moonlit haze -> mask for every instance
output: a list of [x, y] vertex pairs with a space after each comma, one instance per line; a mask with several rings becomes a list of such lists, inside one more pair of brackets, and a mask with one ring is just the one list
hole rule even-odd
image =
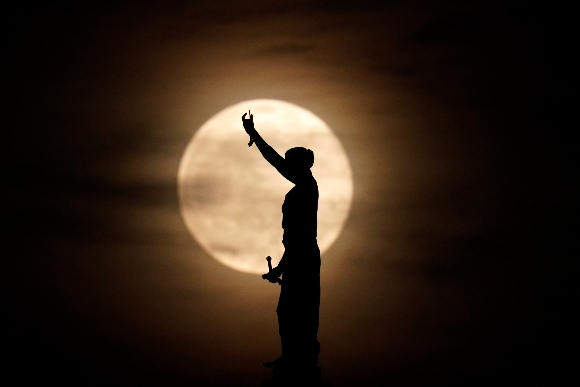
[[248, 137], [241, 124], [241, 113], [251, 111], [254, 116], [255, 126], [270, 145], [282, 156], [290, 148], [300, 146], [314, 150], [315, 160], [312, 172], [319, 185], [318, 242], [322, 254], [326, 251], [339, 235], [348, 214], [352, 198], [352, 179], [348, 160], [338, 140], [327, 125], [317, 116], [305, 109], [290, 103], [276, 100], [253, 100], [239, 103], [223, 110], [211, 118], [195, 134], [182, 157], [178, 174], [179, 195], [182, 215], [189, 230], [206, 251], [225, 265], [240, 271], [261, 274], [267, 271], [265, 257], [271, 255], [275, 264], [279, 261], [283, 253], [281, 219], [281, 207], [285, 194], [292, 186], [270, 165], [266, 162], [256, 148], [247, 149]]
[[5, 11], [3, 145], [2, 214], [3, 224], [2, 261], [4, 378], [21, 384], [255, 387], [272, 374], [261, 365], [281, 354], [276, 310], [281, 287], [257, 276], [268, 271], [266, 255], [277, 265], [283, 252], [281, 219], [284, 196], [293, 187], [249, 143], [241, 117], [250, 110], [259, 133], [282, 156], [291, 147], [302, 146], [314, 150], [313, 174], [319, 186], [318, 241], [321, 250], [320, 357], [322, 376], [336, 387], [526, 385], [563, 385], [563, 343], [571, 342], [561, 328], [568, 309], [559, 306], [567, 283], [560, 278], [575, 255], [562, 251], [574, 229], [568, 226], [578, 199], [563, 182], [574, 181], [575, 151], [564, 148], [563, 94], [556, 89], [564, 72], [562, 41], [573, 34], [561, 32], [563, 7], [539, 2], [479, 1], [265, 0], [175, 1], [163, 2], [9, 3]]

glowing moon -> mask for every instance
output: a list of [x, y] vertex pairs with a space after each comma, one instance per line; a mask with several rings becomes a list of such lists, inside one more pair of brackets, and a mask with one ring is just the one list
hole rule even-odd
[[250, 109], [254, 117], [255, 127], [266, 141], [280, 154], [293, 147], [301, 146], [314, 150], [315, 161], [312, 171], [319, 187], [318, 232], [318, 244], [323, 254], [339, 236], [351, 206], [353, 188], [351, 171], [347, 157], [339, 141], [330, 128], [318, 117], [306, 109], [284, 101], [261, 99], [241, 102], [218, 113], [209, 120], [197, 131], [188, 145], [181, 160], [178, 173], [178, 184], [181, 212], [186, 225], [191, 234], [208, 253], [224, 265], [239, 271], [253, 273], [263, 273], [267, 271], [266, 255], [273, 256], [273, 265], [279, 261], [283, 252], [281, 223], [282, 217], [281, 208], [285, 194], [294, 186], [282, 177], [261, 155], [254, 144], [250, 149], [247, 144], [249, 139], [242, 126], [241, 116]]

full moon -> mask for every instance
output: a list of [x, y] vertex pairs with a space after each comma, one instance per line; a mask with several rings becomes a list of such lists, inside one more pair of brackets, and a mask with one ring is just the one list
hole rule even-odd
[[244, 132], [241, 116], [251, 110], [256, 128], [263, 138], [282, 156], [290, 148], [300, 146], [311, 149], [316, 157], [311, 171], [318, 183], [319, 191], [318, 224], [318, 244], [323, 254], [339, 236], [349, 212], [353, 193], [352, 175], [347, 156], [338, 139], [324, 121], [311, 112], [294, 104], [277, 100], [259, 99], [242, 102], [224, 109], [205, 122], [194, 135], [183, 154], [178, 171], [178, 185], [181, 213], [188, 230], [207, 253], [226, 266], [242, 272], [261, 274], [267, 272], [266, 256], [272, 256], [274, 265], [280, 260], [284, 250], [282, 243], [281, 208], [286, 193], [294, 186], [285, 179], [264, 159], [255, 145], [248, 147], [249, 136]]

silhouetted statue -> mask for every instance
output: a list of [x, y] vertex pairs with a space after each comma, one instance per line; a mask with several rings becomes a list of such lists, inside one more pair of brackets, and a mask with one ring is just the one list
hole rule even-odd
[[[281, 290], [277, 311], [282, 350], [282, 356], [271, 362], [264, 363], [265, 366], [276, 369], [316, 369], [320, 347], [317, 337], [319, 322], [320, 288], [320, 252], [317, 242], [317, 215], [319, 194], [317, 183], [310, 170], [314, 162], [314, 155], [311, 150], [299, 147], [289, 149], [283, 158], [270, 146], [265, 141], [254, 128], [253, 115], [247, 120], [246, 113], [242, 117], [243, 125], [250, 138], [249, 147], [254, 142], [265, 159], [284, 177], [296, 185], [286, 194], [282, 209], [283, 216], [282, 225], [284, 231], [282, 242], [286, 250], [279, 264], [261, 277], [273, 283], [281, 282]], [[283, 280], [278, 279], [283, 274]]]

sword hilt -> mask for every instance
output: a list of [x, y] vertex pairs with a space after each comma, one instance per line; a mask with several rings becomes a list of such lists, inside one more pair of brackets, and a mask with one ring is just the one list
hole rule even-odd
[[[266, 258], [268, 265], [269, 271], [270, 273], [273, 269], [272, 268], [271, 259], [273, 259], [269, 256], [267, 256]], [[276, 281], [276, 283], [280, 285], [282, 284], [282, 280], [279, 278], [277, 278]]]

